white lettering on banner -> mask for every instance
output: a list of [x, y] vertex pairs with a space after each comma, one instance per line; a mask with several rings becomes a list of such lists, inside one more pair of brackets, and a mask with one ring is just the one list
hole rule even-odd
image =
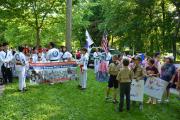
[[161, 99], [166, 88], [168, 84], [169, 83], [159, 78], [155, 77], [149, 77], [146, 82], [144, 92], [146, 95], [159, 99]]
[[144, 94], [143, 96], [144, 92], [144, 80], [140, 80], [136, 81], [137, 80], [132, 80], [131, 86], [130, 97], [131, 101], [138, 101], [143, 102], [143, 98]]

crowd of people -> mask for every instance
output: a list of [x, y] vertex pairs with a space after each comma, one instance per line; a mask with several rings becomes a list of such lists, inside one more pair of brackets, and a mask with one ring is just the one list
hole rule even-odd
[[[124, 97], [125, 95], [126, 97], [127, 110], [130, 110], [130, 92], [131, 82], [134, 78], [137, 81], [142, 80], [146, 81], [147, 77], [159, 77], [163, 80], [167, 81], [169, 84], [166, 90], [166, 97], [165, 102], [169, 102], [170, 88], [172, 85], [172, 83], [175, 83], [180, 95], [180, 68], [176, 68], [173, 63], [174, 59], [172, 56], [168, 56], [161, 58], [161, 54], [157, 53], [152, 57], [147, 56], [144, 58], [139, 55], [135, 56], [123, 55], [116, 55], [112, 56], [105, 52], [106, 56], [104, 57], [108, 57], [107, 62], [109, 78], [107, 91], [106, 92], [106, 101], [111, 101], [110, 92], [113, 87], [113, 97], [112, 99], [113, 103], [118, 103], [117, 97], [118, 89], [120, 87], [120, 95], [119, 112], [123, 111]], [[39, 47], [38, 49], [34, 48], [30, 48], [26, 46], [22, 47], [23, 46], [18, 46], [18, 50], [14, 49], [9, 49], [9, 44], [7, 43], [0, 44], [0, 65], [2, 76], [2, 84], [13, 83], [13, 68], [17, 72], [19, 80], [19, 91], [23, 92], [26, 91], [26, 81], [25, 83], [26, 76], [26, 72], [28, 68], [28, 63], [45, 62], [62, 61], [64, 62], [73, 60], [73, 55], [68, 51], [65, 46], [61, 46], [59, 50], [54, 43], [51, 41], [48, 45], [48, 49]], [[88, 49], [84, 48], [78, 51], [77, 59], [76, 60], [79, 65], [80, 71], [80, 81], [78, 86], [81, 90], [85, 90], [87, 87], [87, 82], [88, 78], [87, 73], [89, 56]], [[93, 53], [94, 61], [94, 70], [95, 74], [98, 72], [102, 56], [102, 53], [98, 49]], [[151, 104], [157, 104], [157, 101], [162, 102], [150, 96], [146, 103]], [[143, 102], [140, 102], [139, 105], [140, 110], [144, 109], [143, 108]], [[135, 104], [135, 102], [132, 103]]]
[[[141, 80], [145, 81], [149, 77], [158, 77], [163, 80], [169, 83], [164, 94], [164, 96], [162, 100], [158, 100], [155, 98], [151, 97], [150, 96], [146, 102], [148, 104], [156, 104], [160, 102], [169, 102], [170, 90], [171, 87], [175, 84], [179, 93], [179, 97], [180, 95], [180, 68], [176, 68], [174, 64], [173, 65], [174, 57], [172, 56], [167, 56], [161, 57], [161, 53], [155, 53], [153, 57], [147, 56], [145, 57], [141, 55], [132, 56], [128, 55], [114, 55], [110, 61], [109, 60], [108, 68], [109, 78], [108, 85], [106, 93], [106, 101], [111, 101], [114, 103], [118, 103], [117, 97], [118, 89], [119, 88], [120, 88], [120, 92], [119, 109], [118, 109], [120, 112], [123, 111], [124, 96], [126, 96], [127, 111], [128, 110], [130, 110], [130, 93], [131, 83], [133, 79], [137, 81]], [[97, 73], [99, 69], [99, 67], [101, 63], [101, 51], [100, 53], [97, 49], [94, 53], [94, 72]], [[143, 108], [143, 102], [139, 102], [139, 109], [142, 110]], [[110, 95], [110, 92], [113, 87], [113, 96], [111, 99]], [[136, 102], [132, 102], [133, 105]]]
[[48, 48], [43, 48], [39, 47], [37, 50], [36, 47], [35, 47], [31, 49], [31, 48], [25, 45], [23, 48], [23, 46], [19, 46], [17, 50], [15, 49], [10, 48], [8, 43], [6, 42], [2, 44], [0, 44], [0, 65], [1, 71], [0, 71], [2, 76], [1, 83], [2, 84], [12, 83], [13, 82], [13, 78], [14, 70], [19, 78], [19, 90], [22, 91], [26, 91], [26, 83], [25, 85], [26, 74], [28, 67], [29, 63], [45, 62], [56, 61], [69, 61], [72, 59], [72, 55], [71, 53], [67, 51], [65, 46], [60, 47], [60, 49], [58, 49], [56, 48], [54, 43], [52, 42], [49, 43]]

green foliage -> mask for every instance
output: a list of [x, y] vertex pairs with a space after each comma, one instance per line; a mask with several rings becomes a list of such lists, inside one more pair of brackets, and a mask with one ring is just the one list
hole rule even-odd
[[0, 98], [1, 103], [0, 106], [0, 119], [5, 120], [65, 120], [120, 120], [118, 119], [125, 120], [165, 120], [163, 119], [170, 120], [179, 120], [179, 114], [180, 108], [179, 110], [180, 103], [175, 96], [171, 96], [170, 103], [168, 104], [162, 104], [152, 105], [144, 104], [144, 110], [139, 112], [138, 106], [131, 106], [131, 111], [129, 112], [125, 111], [121, 113], [115, 112], [115, 105], [111, 103], [104, 102], [105, 96], [105, 91], [108, 83], [101, 83], [96, 81], [95, 79], [93, 70], [88, 70], [88, 87], [86, 91], [80, 91], [77, 87], [79, 81], [69, 81], [62, 84], [57, 84], [51, 85], [45, 84], [34, 86], [28, 86], [29, 90], [24, 93], [17, 92], [18, 87], [18, 83], [16, 82], [12, 84], [6, 85], [4, 93]]
[[[171, 2], [173, 1], [163, 0], [164, 2], [160, 0], [138, 0], [134, 1], [130, 0], [102, 0], [101, 4], [102, 4], [104, 14], [103, 15], [105, 20], [99, 25], [100, 30], [107, 29], [108, 29], [109, 33], [115, 37], [118, 38], [119, 42], [116, 42], [116, 46], [118, 46], [122, 51], [124, 47], [125, 47], [135, 48], [136, 53], [137, 52], [141, 51], [142, 52], [152, 53], [157, 51], [166, 52], [172, 52], [172, 47], [174, 31], [175, 30], [174, 28], [177, 23], [174, 20], [175, 13], [175, 9], [172, 9], [176, 6]], [[165, 15], [163, 19], [163, 14]]]
[[[108, 32], [109, 42], [113, 44], [112, 47], [118, 48], [123, 51], [128, 46], [131, 50], [134, 48], [136, 52], [145, 52], [151, 54], [158, 51], [162, 52], [171, 52], [176, 49], [174, 43], [180, 43], [179, 34], [179, 22], [174, 18], [180, 18], [177, 16], [180, 16], [178, 0], [73, 0], [72, 13], [72, 26], [73, 30], [72, 35], [72, 46], [77, 48], [81, 47], [85, 45], [85, 30], [87, 29], [89, 32], [97, 47], [100, 45], [102, 39], [102, 35], [105, 30]], [[55, 41], [60, 45], [64, 44], [65, 40], [65, 35], [66, 27], [65, 29], [66, 17], [66, 4], [65, 0], [1, 0], [0, 7], [0, 39], [9, 41], [15, 46], [20, 40], [23, 45], [25, 43], [33, 45], [40, 44], [44, 46], [50, 41]], [[14, 39], [17, 42], [13, 42]]]

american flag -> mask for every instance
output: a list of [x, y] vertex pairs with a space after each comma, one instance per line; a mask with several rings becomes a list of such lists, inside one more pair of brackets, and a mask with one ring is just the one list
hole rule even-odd
[[101, 45], [101, 46], [106, 53], [108, 53], [108, 44], [107, 35], [108, 34], [104, 33], [102, 38]]

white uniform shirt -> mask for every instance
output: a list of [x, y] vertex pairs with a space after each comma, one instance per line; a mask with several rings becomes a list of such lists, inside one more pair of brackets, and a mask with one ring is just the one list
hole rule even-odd
[[36, 54], [32, 54], [32, 62], [35, 63], [38, 61], [38, 55]]
[[42, 53], [41, 56], [41, 60], [42, 62], [46, 62], [46, 53]]
[[80, 64], [83, 65], [83, 69], [82, 67], [83, 70], [87, 70], [87, 68], [89, 57], [88, 53], [84, 54], [86, 55], [81, 55]]
[[12, 52], [8, 50], [7, 52], [3, 52], [5, 53], [4, 60], [4, 65], [7, 69], [8, 68], [12, 67], [13, 57]]
[[94, 52], [93, 56], [94, 60], [95, 67], [97, 65], [98, 65], [101, 58], [101, 53], [99, 52]]
[[72, 54], [70, 52], [66, 51], [63, 55], [63, 57], [62, 55], [63, 60], [70, 59], [72, 58]]
[[4, 51], [0, 51], [0, 67], [3, 65], [5, 58], [6, 53]]
[[106, 54], [106, 61], [109, 61], [110, 60], [112, 56], [110, 52], [109, 52], [107, 53]]
[[100, 59], [101, 53], [99, 52], [94, 52], [93, 55], [94, 59]]
[[27, 60], [25, 55], [23, 55], [25, 54], [21, 52], [17, 52], [14, 56], [15, 62], [20, 62], [21, 63], [20, 67], [21, 66], [25, 67], [27, 64]]
[[54, 48], [51, 49], [47, 52], [46, 59], [50, 61], [58, 61], [60, 58], [60, 53], [58, 49]]

